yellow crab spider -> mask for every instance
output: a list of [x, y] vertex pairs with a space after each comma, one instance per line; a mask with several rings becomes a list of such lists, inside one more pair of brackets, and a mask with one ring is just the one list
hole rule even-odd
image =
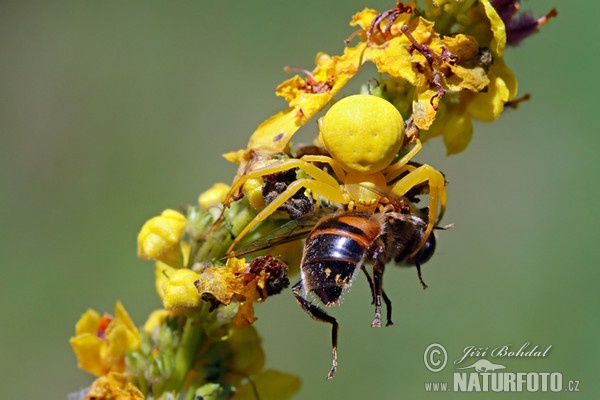
[[[421, 245], [427, 240], [438, 218], [438, 207], [442, 207], [438, 219], [443, 215], [446, 205], [445, 179], [439, 171], [426, 164], [417, 167], [407, 164], [422, 147], [418, 138], [409, 152], [396, 162], [392, 163], [404, 141], [404, 122], [398, 110], [388, 101], [372, 95], [353, 95], [336, 102], [320, 121], [320, 140], [331, 156], [307, 155], [300, 158], [277, 161], [249, 172], [234, 182], [225, 202], [226, 206], [248, 180], [297, 168], [310, 177], [295, 180], [280, 194], [260, 211], [256, 216], [237, 236], [228, 250], [228, 254], [249, 231], [272, 214], [301, 189], [310, 191], [314, 197], [321, 196], [331, 202], [345, 205], [347, 209], [365, 212], [376, 212], [389, 202], [386, 193], [400, 198], [414, 187], [428, 181], [429, 191], [429, 203], [428, 226]], [[329, 164], [336, 178], [314, 165], [315, 162]], [[402, 175], [401, 179], [392, 182]]]

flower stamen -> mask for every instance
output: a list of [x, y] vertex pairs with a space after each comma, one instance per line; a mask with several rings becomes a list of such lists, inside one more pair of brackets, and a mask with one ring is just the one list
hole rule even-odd
[[325, 93], [329, 92], [333, 86], [333, 77], [332, 77], [325, 81], [318, 81], [312, 73], [312, 72], [306, 69], [300, 67], [290, 66], [286, 66], [283, 70], [287, 73], [298, 72], [306, 74], [306, 85], [303, 92], [316, 94]]
[[406, 49], [412, 54], [416, 50], [420, 52], [426, 59], [430, 66], [438, 66], [443, 63], [443, 59], [434, 52], [431, 49], [428, 45], [424, 44], [420, 44], [414, 37], [410, 31], [408, 25], [403, 25], [401, 28], [402, 33], [408, 38], [412, 45]]
[[505, 108], [509, 108], [516, 109], [522, 103], [530, 100], [532, 96], [528, 93], [521, 97], [507, 102], [504, 104]]
[[[405, 13], [409, 14], [413, 12], [412, 6], [404, 6], [403, 1], [397, 1], [395, 8], [383, 12], [377, 15], [372, 21], [366, 32], [368, 42], [375, 43], [371, 39], [374, 34], [379, 34], [384, 41], [389, 40], [392, 36], [390, 32], [392, 26], [395, 21], [401, 14]], [[388, 20], [383, 30], [380, 28], [380, 24], [387, 18]]]

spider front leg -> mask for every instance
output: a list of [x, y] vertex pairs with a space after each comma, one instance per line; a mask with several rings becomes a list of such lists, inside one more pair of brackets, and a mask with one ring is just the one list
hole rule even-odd
[[[225, 206], [228, 206], [236, 198], [237, 194], [248, 180], [261, 178], [265, 176], [274, 174], [290, 170], [294, 168], [298, 168], [314, 178], [315, 179], [333, 186], [337, 186], [337, 181], [329, 174], [303, 159], [287, 159], [289, 160], [276, 161], [264, 167], [258, 168], [243, 175], [234, 181], [224, 201]], [[324, 161], [318, 160], [321, 162], [326, 162]]]
[[[259, 179], [265, 176], [282, 172], [297, 168], [310, 175], [313, 179], [307, 178], [297, 180], [288, 185], [287, 189], [274, 199], [271, 203], [264, 207], [254, 219], [238, 234], [226, 253], [231, 253], [234, 246], [239, 243], [246, 234], [260, 222], [264, 220], [273, 213], [303, 187], [330, 199], [337, 202], [343, 194], [338, 183], [335, 178], [319, 168], [303, 159], [288, 159], [290, 160], [275, 161], [268, 165], [249, 172], [234, 181], [223, 203], [225, 207], [229, 206], [245, 183], [252, 179]], [[224, 212], [224, 208], [221, 214], [221, 218]], [[320, 159], [319, 161], [326, 162]]]
[[403, 173], [407, 170], [410, 170], [407, 165], [408, 162], [422, 149], [422, 145], [420, 140], [416, 139], [415, 143], [408, 153], [404, 155], [401, 159], [385, 168], [383, 172], [388, 182], [392, 181]]
[[[313, 194], [318, 194], [328, 199], [333, 202], [345, 204], [348, 202], [347, 197], [336, 181], [334, 186], [327, 182], [320, 181], [315, 179], [303, 178], [293, 182], [278, 196], [255, 216], [236, 237], [228, 249], [227, 253], [231, 253], [233, 249], [247, 233], [259, 223], [263, 221], [276, 211], [283, 204], [297, 193], [302, 188], [310, 190]], [[330, 178], [332, 176], [326, 175]], [[320, 171], [324, 174], [327, 173]]]
[[[434, 225], [442, 219], [446, 206], [446, 200], [445, 179], [441, 172], [426, 164], [423, 164], [410, 172], [393, 185], [391, 191], [395, 195], [401, 197], [414, 187], [428, 180], [429, 191], [428, 224], [424, 236], [416, 250], [411, 255], [411, 257], [417, 253], [426, 242], [433, 229]], [[438, 207], [441, 209], [438, 217]]]

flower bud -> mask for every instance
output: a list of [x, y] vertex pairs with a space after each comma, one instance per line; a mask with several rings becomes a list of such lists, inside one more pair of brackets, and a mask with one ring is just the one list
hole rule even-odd
[[221, 205], [229, 191], [230, 187], [223, 183], [216, 183], [209, 189], [200, 195], [198, 201], [201, 207], [206, 210], [212, 207]]
[[143, 259], [153, 259], [162, 261], [171, 266], [179, 268], [183, 266], [183, 255], [180, 246], [180, 242], [185, 232], [186, 224], [186, 220], [184, 216], [176, 211], [167, 209], [160, 216], [152, 218], [144, 224], [138, 236], [138, 256]]
[[163, 300], [163, 304], [166, 310], [171, 311], [179, 311], [186, 312], [196, 308], [199, 306], [202, 300], [199, 292], [194, 284], [199, 278], [199, 274], [187, 269], [180, 269], [174, 271], [163, 286], [164, 295]]

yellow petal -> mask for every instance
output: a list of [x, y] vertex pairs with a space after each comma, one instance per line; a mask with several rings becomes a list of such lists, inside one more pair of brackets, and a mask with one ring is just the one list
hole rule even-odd
[[164, 321], [171, 315], [169, 311], [163, 309], [159, 309], [152, 312], [147, 319], [144, 325], [143, 329], [145, 332], [152, 333], [157, 329], [159, 329], [161, 325], [163, 325]]
[[482, 5], [489, 20], [493, 37], [489, 47], [495, 55], [501, 56], [503, 54], [506, 44], [506, 32], [504, 23], [494, 8], [490, 3], [489, 0], [478, 0]]
[[129, 315], [120, 302], [117, 302], [115, 309], [115, 316], [107, 326], [104, 335], [102, 348], [98, 350], [104, 364], [108, 366], [112, 371], [123, 372], [125, 368], [124, 356], [126, 352], [138, 349], [140, 345], [141, 341], [138, 331]]
[[513, 72], [506, 65], [502, 57], [499, 57], [495, 59], [493, 64], [490, 69], [490, 73], [502, 79], [504, 82], [509, 92], [508, 95], [508, 100], [513, 100], [517, 96], [518, 86], [518, 82]]
[[101, 317], [99, 313], [92, 309], [88, 309], [81, 317], [79, 321], [77, 322], [75, 332], [76, 336], [86, 333], [96, 335], [96, 334]]
[[[253, 324], [257, 319], [254, 313], [254, 301], [257, 299], [249, 298], [244, 301], [240, 302], [239, 306], [238, 311], [233, 320], [233, 323], [236, 328], [241, 328]], [[254, 293], [256, 293], [256, 282], [251, 282], [250, 285], [254, 286]]]
[[487, 92], [474, 93], [470, 95], [470, 99], [466, 99], [467, 95], [464, 96], [467, 104], [467, 112], [473, 117], [481, 121], [490, 122], [498, 118], [504, 108], [504, 104], [509, 100], [509, 90], [504, 81], [501, 77], [490, 76], [491, 80]]
[[261, 343], [261, 339], [256, 330], [253, 326], [248, 326], [234, 330], [233, 335], [229, 338], [228, 343], [232, 356], [227, 361], [226, 369], [230, 371], [234, 371], [239, 374], [241, 373], [247, 376], [251, 376], [259, 372], [263, 368], [265, 361], [265, 355]]
[[449, 66], [452, 72], [451, 76], [446, 79], [447, 87], [449, 90], [458, 92], [462, 90], [467, 90], [475, 92], [479, 92], [485, 89], [489, 85], [490, 81], [485, 71], [482, 67], [466, 68], [459, 65]]
[[223, 267], [212, 267], [204, 270], [200, 275], [197, 285], [197, 289], [200, 295], [209, 294], [211, 295], [219, 302], [226, 305], [230, 303], [236, 292], [241, 290], [241, 284], [236, 279], [235, 275], [230, 271]]
[[169, 278], [177, 269], [173, 268], [166, 264], [159, 261], [155, 264], [155, 287], [160, 298], [164, 300], [165, 293], [164, 290], [164, 286], [167, 282]]
[[107, 330], [106, 339], [106, 348], [105, 359], [111, 370], [118, 372], [125, 372], [125, 365], [124, 356], [127, 351], [134, 348], [133, 346], [139, 347], [139, 338], [135, 336], [122, 325], [114, 324], [109, 326], [110, 330]]
[[223, 183], [215, 183], [211, 188], [204, 192], [200, 195], [198, 200], [199, 204], [202, 208], [206, 210], [212, 207], [221, 205], [229, 191], [229, 186]]
[[[317, 54], [316, 61], [317, 65], [312, 74], [323, 87], [323, 92], [313, 93], [304, 85], [305, 81], [298, 77], [291, 78], [281, 84], [277, 89], [277, 94], [284, 96], [290, 105], [288, 109], [275, 114], [262, 123], [252, 135], [246, 151], [254, 151], [270, 154], [288, 152], [289, 143], [294, 133], [330, 102], [333, 97], [357, 72], [362, 62], [362, 55], [365, 45], [361, 44], [353, 48], [346, 48], [343, 55], [331, 57], [323, 53]], [[231, 155], [231, 159], [238, 161], [250, 158], [248, 153]]]
[[[438, 94], [437, 89], [431, 89], [422, 87], [415, 89], [413, 104], [413, 114], [412, 114], [415, 125], [420, 129], [427, 130], [435, 120], [437, 112], [432, 105], [432, 99]], [[434, 105], [438, 99], [434, 99]]]
[[109, 367], [105, 361], [105, 343], [103, 339], [93, 334], [85, 333], [70, 339], [70, 343], [78, 359], [78, 367], [94, 375], [99, 376], [104, 375], [109, 369]]
[[124, 325], [125, 329], [131, 332], [137, 336], [139, 333], [136, 326], [131, 319], [128, 313], [120, 301], [118, 301], [115, 307], [115, 320], [120, 324]]
[[237, 151], [229, 152], [222, 155], [227, 161], [237, 164], [240, 164], [248, 155], [248, 151], [246, 150], [239, 150]]
[[457, 154], [463, 151], [471, 141], [473, 133], [473, 128], [470, 116], [466, 113], [462, 112], [463, 113], [450, 113], [445, 121], [443, 132], [445, 145], [447, 150], [447, 155]]
[[361, 28], [366, 30], [370, 25], [372, 21], [379, 13], [379, 12], [373, 9], [366, 8], [361, 11], [357, 13], [353, 16], [349, 26], [360, 26]]
[[249, 179], [244, 183], [243, 188], [243, 192], [253, 209], [259, 210], [265, 207], [265, 197], [263, 193], [263, 189], [264, 181], [261, 177], [257, 179]]
[[272, 116], [258, 126], [257, 130], [253, 133], [246, 149], [260, 152], [275, 153], [287, 152], [290, 140], [292, 136], [300, 127], [305, 122], [297, 107], [293, 107], [282, 111]]
[[289, 103], [291, 102], [303, 92], [306, 85], [306, 81], [299, 76], [296, 75], [288, 79], [279, 85], [276, 90], [276, 95], [284, 98]]
[[[401, 36], [392, 39], [379, 46], [368, 46], [364, 53], [364, 59], [374, 63], [380, 73], [386, 73], [395, 78], [400, 78], [405, 80], [416, 86], [422, 85], [426, 82], [421, 74], [417, 74], [415, 69], [413, 69], [413, 63], [417, 61], [414, 59], [415, 52], [411, 55], [406, 48], [409, 44], [407, 37]], [[424, 61], [423, 57], [420, 59]]]

